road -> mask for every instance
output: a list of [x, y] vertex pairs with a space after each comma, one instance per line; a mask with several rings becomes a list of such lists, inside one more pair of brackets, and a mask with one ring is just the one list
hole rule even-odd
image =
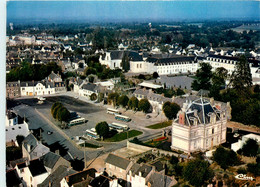
[[[44, 105], [37, 105], [36, 102], [37, 100], [31, 98], [25, 99], [19, 99], [20, 105], [14, 107], [13, 109], [21, 116], [25, 116], [28, 120], [29, 128], [32, 129], [36, 129], [40, 128], [44, 131], [41, 132], [42, 138], [48, 145], [50, 145], [57, 142], [69, 152], [64, 158], [69, 159], [72, 157], [80, 159], [84, 159], [84, 152], [81, 150], [72, 142], [71, 137], [73, 137], [73, 133], [78, 132], [76, 133], [82, 132], [82, 134], [76, 134], [81, 136], [86, 127], [82, 126], [77, 126], [75, 129], [79, 128], [79, 130], [75, 130], [69, 133], [67, 132], [72, 129], [63, 131], [55, 126], [55, 122], [52, 117], [48, 114], [52, 103], [56, 101], [57, 97], [48, 97]], [[113, 117], [105, 113], [105, 108], [88, 103], [84, 101], [77, 101], [73, 98], [69, 98], [61, 96], [57, 98], [63, 101], [68, 109], [76, 111], [82, 114], [88, 115], [90, 121], [88, 127], [92, 127], [97, 122], [94, 120], [100, 120], [100, 115], [105, 119], [110, 117], [113, 118]], [[97, 144], [103, 145], [103, 148], [95, 150], [96, 149], [85, 149], [86, 151], [87, 161], [97, 157], [99, 154], [103, 154], [117, 150], [126, 146], [127, 140], [119, 142], [111, 143], [101, 143], [93, 140], [89, 143], [93, 142]], [[138, 137], [143, 140], [147, 140], [155, 137], [161, 134], [162, 130], [158, 130], [148, 129], [141, 125], [137, 125], [135, 122], [131, 122], [131, 126], [138, 130], [140, 130], [144, 133]], [[54, 133], [50, 135], [46, 133], [50, 131]], [[92, 116], [92, 118], [89, 117]]]

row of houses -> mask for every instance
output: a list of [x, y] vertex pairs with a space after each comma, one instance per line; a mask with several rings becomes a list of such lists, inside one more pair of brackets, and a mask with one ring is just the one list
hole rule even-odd
[[[208, 63], [212, 66], [214, 71], [217, 67], [222, 67], [228, 70], [229, 74], [230, 74], [235, 70], [235, 66], [239, 59], [238, 57], [218, 55], [212, 54], [205, 56], [198, 56], [194, 55], [189, 56], [185, 55], [160, 54], [149, 54], [139, 53], [135, 51], [109, 51], [101, 55], [99, 59], [100, 63], [112, 69], [118, 68], [122, 69], [122, 60], [124, 56], [128, 56], [130, 65], [130, 73], [147, 73], [151, 74], [156, 72], [160, 75], [164, 75], [184, 73], [195, 73], [199, 67], [199, 63]], [[253, 58], [248, 60], [250, 65], [251, 73], [253, 78], [260, 78], [260, 71], [259, 69], [260, 65], [260, 61]]]
[[37, 140], [33, 134], [29, 134], [22, 143], [22, 149], [23, 157], [19, 159], [10, 162], [7, 167], [6, 176], [6, 182], [7, 186], [22, 186], [41, 187], [45, 186], [60, 187], [75, 187], [79, 186], [98, 187], [156, 187], [161, 184], [166, 187], [169, 187], [176, 184], [177, 182], [174, 177], [172, 177], [165, 175], [165, 169], [163, 163], [157, 160], [149, 164], [139, 164], [132, 160], [113, 154], [109, 154], [105, 160], [105, 168], [98, 172], [93, 168], [88, 168], [78, 172], [73, 169], [70, 162], [62, 157], [60, 155], [50, 151], [50, 149]]
[[6, 97], [10, 98], [14, 98], [22, 96], [30, 96], [49, 95], [64, 92], [66, 91], [66, 86], [64, 81], [62, 81], [61, 76], [53, 72], [47, 77], [41, 81], [30, 81], [22, 82], [24, 81], [8, 82], [6, 84]]

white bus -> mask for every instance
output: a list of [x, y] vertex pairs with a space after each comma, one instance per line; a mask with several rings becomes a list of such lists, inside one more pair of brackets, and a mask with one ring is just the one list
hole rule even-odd
[[69, 122], [68, 126], [73, 126], [78, 124], [85, 123], [86, 119], [85, 121], [85, 118], [76, 118], [78, 119], [74, 119]]
[[115, 119], [120, 120], [126, 122], [132, 121], [131, 120], [129, 117], [121, 115], [115, 115]]
[[114, 115], [118, 114], [122, 114], [121, 113], [119, 110], [110, 108], [107, 108], [107, 113], [110, 114]]
[[91, 138], [96, 139], [100, 138], [99, 137], [96, 132], [91, 129], [87, 129], [86, 131], [86, 135], [90, 137]]
[[114, 123], [109, 124], [110, 129], [114, 129], [118, 131], [119, 132], [125, 131], [128, 130], [128, 125], [118, 123], [112, 122]]

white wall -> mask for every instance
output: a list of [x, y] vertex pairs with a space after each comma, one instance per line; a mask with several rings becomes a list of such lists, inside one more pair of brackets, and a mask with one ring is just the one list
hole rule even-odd
[[16, 141], [16, 136], [19, 135], [23, 135], [24, 137], [28, 136], [30, 132], [29, 131], [28, 125], [25, 121], [23, 124], [19, 124], [12, 126], [6, 127], [6, 142], [9, 142], [13, 140], [14, 141]]

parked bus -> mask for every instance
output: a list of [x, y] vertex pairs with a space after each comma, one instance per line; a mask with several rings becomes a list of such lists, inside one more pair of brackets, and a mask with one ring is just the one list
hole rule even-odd
[[90, 137], [91, 138], [96, 139], [100, 138], [99, 137], [95, 131], [91, 129], [87, 129], [86, 131], [86, 135]]
[[131, 121], [131, 119], [129, 117], [121, 115], [115, 115], [115, 119], [127, 122]]
[[107, 113], [110, 114], [114, 115], [121, 114], [121, 112], [119, 110], [110, 108], [107, 108]]
[[118, 123], [112, 122], [114, 123], [109, 124], [109, 127], [110, 129], [114, 129], [118, 131], [119, 132], [125, 131], [128, 130], [128, 125]]
[[78, 119], [74, 119], [69, 122], [68, 126], [73, 126], [78, 124], [85, 123], [86, 119], [85, 121], [85, 118], [76, 118]]

